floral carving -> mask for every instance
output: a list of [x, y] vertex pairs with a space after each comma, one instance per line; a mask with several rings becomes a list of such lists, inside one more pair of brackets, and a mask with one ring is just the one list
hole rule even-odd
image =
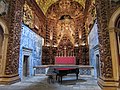
[[106, 1], [108, 0], [96, 0], [96, 5], [97, 13], [98, 19], [97, 17], [98, 24], [99, 30], [98, 28], [99, 42], [100, 58], [101, 63], [100, 64], [101, 73], [102, 77], [108, 78], [112, 78], [113, 76], [112, 60], [111, 56], [110, 43], [109, 36], [109, 32], [107, 28], [108, 26], [107, 22], [108, 24], [108, 18], [110, 18], [106, 16], [109, 16], [109, 13], [106, 11], [109, 10], [109, 2]]
[[11, 2], [10, 0], [10, 5], [11, 7], [9, 11], [9, 23], [10, 23], [8, 27], [9, 27], [9, 39], [8, 43], [7, 56], [6, 55], [7, 59], [6, 58], [7, 62], [6, 60], [5, 74], [7, 75], [18, 74], [18, 67], [19, 63], [18, 65], [19, 55], [20, 39], [21, 28], [22, 14], [22, 5], [24, 4], [20, 3], [23, 1], [15, 0], [15, 1], [13, 0]]

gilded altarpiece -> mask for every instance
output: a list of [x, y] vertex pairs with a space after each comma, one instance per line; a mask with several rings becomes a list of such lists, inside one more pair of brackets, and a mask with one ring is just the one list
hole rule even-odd
[[[87, 37], [89, 30], [90, 30], [89, 25], [93, 23], [94, 22], [92, 22], [95, 17], [95, 16], [92, 17], [92, 19], [85, 19], [88, 18], [91, 14], [89, 16], [87, 15], [90, 11], [91, 13], [91, 9], [89, 9], [90, 5], [92, 8], [96, 8], [90, 3], [94, 3], [91, 0], [84, 4], [87, 6], [83, 7], [82, 5], [75, 1], [69, 0], [61, 0], [56, 2], [50, 6], [45, 14], [46, 14], [47, 18], [47, 28], [46, 33], [45, 44], [46, 48], [49, 47], [56, 47], [57, 49], [57, 56], [76, 56], [76, 59], [77, 63], [75, 64], [79, 64], [88, 65], [89, 63], [89, 57], [87, 42]], [[48, 58], [52, 57], [50, 55], [48, 56], [43, 56], [45, 57], [50, 57]], [[91, 20], [90, 24], [89, 21], [87, 20]], [[85, 27], [88, 25], [88, 28]], [[92, 13], [94, 14], [94, 12]], [[87, 25], [86, 23], [87, 21]], [[84, 53], [84, 57], [83, 55]]]

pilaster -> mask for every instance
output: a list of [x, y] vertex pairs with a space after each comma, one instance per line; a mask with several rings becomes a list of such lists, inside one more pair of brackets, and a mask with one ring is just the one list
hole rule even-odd
[[110, 16], [110, 11], [109, 13], [110, 7], [110, 0], [96, 0], [97, 17], [98, 25], [98, 36], [99, 40], [100, 56], [100, 76], [98, 80], [98, 84], [101, 86], [102, 90], [117, 90], [117, 87], [119, 86], [119, 82], [118, 65], [118, 56], [117, 52], [114, 52], [118, 49], [114, 46], [116, 46], [116, 38], [114, 30], [110, 30], [108, 25]]
[[4, 47], [3, 45], [3, 52], [4, 50], [7, 51], [5, 55], [4, 54], [4, 58], [3, 61], [5, 62], [1, 62], [5, 65], [2, 65], [2, 74], [0, 76], [0, 84], [10, 84], [20, 80], [18, 73], [19, 59], [19, 53], [20, 43], [21, 29], [22, 13], [22, 9], [24, 0], [10, 0], [9, 3], [9, 9], [7, 15], [7, 17], [6, 17], [8, 21], [7, 24], [9, 26], [7, 26], [9, 34], [10, 35], [6, 35], [5, 33], [4, 37], [5, 35], [4, 39], [7, 41], [4, 41], [4, 44], [7, 44], [7, 47]]

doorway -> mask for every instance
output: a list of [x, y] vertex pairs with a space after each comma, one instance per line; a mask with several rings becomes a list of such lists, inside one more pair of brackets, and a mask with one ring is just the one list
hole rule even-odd
[[29, 75], [29, 56], [25, 55], [24, 54], [23, 61], [23, 77], [28, 77]]
[[[115, 41], [117, 41], [117, 45], [118, 57], [119, 69], [120, 67], [120, 32], [117, 32], [116, 35], [117, 40]], [[120, 68], [119, 70], [119, 78], [120, 76]]]
[[2, 73], [2, 63], [3, 65], [2, 60], [2, 53], [3, 53], [2, 49], [4, 37], [4, 34], [2, 26], [0, 24], [0, 73]]
[[100, 71], [99, 62], [99, 54], [97, 54], [96, 57], [96, 69], [97, 73], [97, 77], [98, 79], [100, 75]]
[[2, 54], [1, 56], [2, 52], [2, 46], [4, 37], [4, 33], [1, 25], [0, 26], [0, 59], [2, 59]]
[[[119, 16], [117, 18], [115, 23], [115, 27], [116, 27], [116, 38], [118, 39], [116, 41], [117, 41], [118, 61], [119, 62], [119, 68], [120, 68], [120, 13]], [[119, 69], [119, 77], [120, 77], [120, 69]], [[120, 79], [120, 78], [119, 78]]]

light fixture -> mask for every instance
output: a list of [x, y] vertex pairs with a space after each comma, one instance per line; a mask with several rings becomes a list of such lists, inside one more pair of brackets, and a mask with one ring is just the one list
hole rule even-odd
[[50, 44], [45, 45], [48, 46], [50, 46]]
[[36, 24], [35, 27], [36, 29], [40, 29], [39, 28]]
[[78, 44], [75, 44], [75, 47], [78, 47]]
[[85, 43], [83, 42], [80, 44], [83, 46], [85, 46]]
[[65, 27], [66, 30], [68, 30], [68, 27]]
[[80, 40], [82, 38], [80, 34], [79, 36]]
[[54, 39], [53, 38], [53, 34], [51, 30], [50, 35], [50, 40]]
[[57, 45], [53, 45], [53, 47], [57, 47]]

